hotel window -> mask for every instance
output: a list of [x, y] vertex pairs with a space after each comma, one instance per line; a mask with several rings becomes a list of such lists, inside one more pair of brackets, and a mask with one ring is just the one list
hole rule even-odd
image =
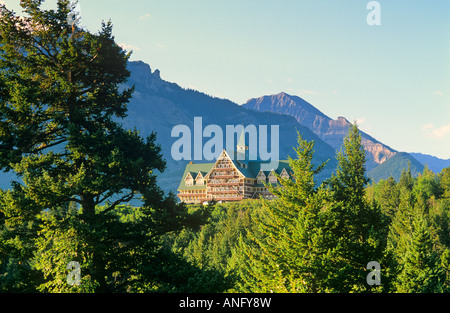
[[269, 183], [277, 183], [277, 177], [276, 177], [274, 172], [272, 171], [269, 175]]
[[289, 174], [287, 173], [286, 169], [282, 169], [284, 170], [282, 171], [280, 176], [285, 179], [288, 179], [289, 178]]
[[185, 179], [185, 185], [188, 186], [192, 186], [193, 184], [193, 179], [190, 173], [188, 173]]
[[261, 184], [266, 181], [266, 177], [263, 171], [260, 171], [257, 177], [257, 180], [258, 184]]

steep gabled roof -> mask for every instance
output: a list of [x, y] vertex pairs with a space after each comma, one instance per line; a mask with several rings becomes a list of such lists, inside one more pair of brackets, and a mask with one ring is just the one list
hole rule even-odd
[[195, 180], [198, 180], [199, 178], [202, 179], [204, 178], [204, 173], [203, 175], [202, 171], [199, 171], [196, 177], [195, 176]]
[[[186, 167], [182, 178], [178, 190], [188, 190], [205, 189], [206, 185], [199, 186], [195, 185], [189, 186], [185, 186], [185, 177], [190, 173], [193, 178], [197, 178], [199, 171], [206, 180], [211, 171], [219, 160], [223, 153], [230, 158], [237, 170], [244, 176], [248, 178], [256, 179], [262, 169], [267, 178], [272, 171], [280, 175], [283, 170], [285, 169], [291, 177], [291, 172], [288, 160], [279, 160], [278, 163], [273, 165], [270, 161], [250, 160], [249, 149], [239, 151], [231, 150], [223, 150], [220, 157], [213, 163], [201, 163], [197, 164], [189, 163]], [[236, 146], [247, 146], [244, 132], [243, 131]]]
[[[260, 171], [263, 167], [263, 165], [270, 164], [270, 161], [251, 160], [245, 159], [247, 160], [239, 160], [237, 157], [238, 153], [234, 151], [233, 152], [227, 151], [228, 155], [234, 155], [234, 159], [232, 160], [237, 169], [246, 177], [255, 179]], [[273, 169], [277, 174], [281, 174], [284, 168], [290, 173], [290, 168], [288, 160], [279, 160], [277, 167]], [[270, 169], [264, 169], [264, 173], [267, 177], [272, 169], [271, 167]], [[247, 165], [244, 167], [241, 165]]]
[[205, 177], [207, 173], [211, 170], [215, 163], [201, 163], [197, 164], [192, 163], [188, 164], [187, 164], [178, 189], [179, 190], [184, 190], [191, 189], [189, 190], [200, 189], [205, 189], [207, 185], [202, 185], [198, 186], [196, 185], [190, 186], [186, 186], [185, 183], [185, 179], [189, 172], [193, 178], [197, 176], [200, 171], [203, 177]]
[[[289, 174], [290, 168], [288, 160], [279, 160], [276, 168], [264, 169], [263, 171], [266, 177], [268, 177], [271, 171], [276, 171], [274, 172], [280, 175], [284, 168]], [[249, 167], [254, 176], [252, 178], [256, 178], [260, 171], [264, 168], [263, 165], [268, 165], [271, 163], [268, 161], [249, 161]]]

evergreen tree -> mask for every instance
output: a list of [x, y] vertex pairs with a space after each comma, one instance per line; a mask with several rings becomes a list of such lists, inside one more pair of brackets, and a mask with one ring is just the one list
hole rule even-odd
[[390, 177], [386, 180], [381, 180], [377, 185], [377, 195], [376, 199], [381, 208], [382, 212], [391, 218], [394, 216], [398, 208], [400, 200], [400, 193], [399, 186], [393, 178]]
[[415, 207], [416, 201], [413, 194], [410, 190], [406, 189], [402, 189], [400, 200], [399, 208], [394, 217], [391, 223], [390, 228], [388, 239], [388, 249], [395, 250], [395, 255], [401, 256], [406, 253], [404, 241], [410, 236], [412, 236], [412, 222], [416, 213]]
[[407, 190], [412, 191], [414, 184], [414, 180], [412, 176], [411, 169], [411, 163], [409, 160], [408, 164], [408, 168], [403, 170], [401, 174], [399, 182], [399, 186], [400, 188], [404, 188]]
[[[160, 147], [155, 144], [156, 134], [141, 139], [137, 131], [123, 129], [119, 121], [126, 116], [128, 102], [134, 90], [121, 87], [129, 77], [127, 62], [130, 56], [115, 43], [110, 22], [104, 23], [96, 35], [70, 22], [69, 0], [58, 0], [56, 10], [41, 10], [42, 0], [20, 1], [26, 16], [18, 16], [3, 5], [0, 6], [0, 130], [0, 166], [3, 170], [16, 172], [23, 182], [14, 182], [11, 190], [0, 192], [1, 248], [2, 265], [17, 261], [42, 274], [31, 287], [41, 291], [127, 291], [132, 283], [157, 286], [161, 276], [162, 268], [148, 267], [147, 262], [154, 262], [161, 248], [160, 236], [169, 231], [182, 229], [179, 224], [186, 221], [185, 207], [177, 205], [173, 194], [166, 197], [156, 184], [156, 171], [163, 171], [165, 166]], [[139, 222], [122, 222], [114, 212], [117, 206], [135, 199], [142, 199], [143, 206]], [[70, 260], [81, 263], [83, 285], [78, 288], [61, 284], [61, 279], [69, 272], [65, 267]], [[70, 203], [78, 209], [69, 212], [65, 211]], [[109, 203], [100, 209], [99, 204]]]
[[438, 197], [440, 197], [441, 190], [438, 179], [438, 176], [433, 172], [425, 165], [423, 172], [419, 174], [414, 185], [413, 191], [417, 201], [421, 202], [428, 209], [431, 203]]
[[443, 194], [442, 197], [450, 201], [450, 167], [446, 167], [448, 168], [444, 168], [439, 175], [439, 180], [441, 189]]
[[430, 293], [446, 291], [448, 287], [447, 276], [447, 269], [442, 264], [445, 258], [441, 259], [434, 247], [434, 241], [431, 235], [433, 231], [429, 225], [423, 212], [416, 212], [412, 225], [413, 229], [411, 236], [408, 237], [405, 253], [401, 258], [401, 270], [395, 283], [397, 292], [408, 293], [416, 293], [421, 292]]
[[326, 192], [322, 186], [317, 186], [314, 178], [322, 169], [325, 163], [314, 169], [312, 161], [314, 143], [305, 141], [299, 135], [296, 159], [288, 159], [294, 180], [284, 179], [278, 176], [279, 186], [266, 186], [278, 199], [273, 201], [263, 201], [263, 208], [254, 214], [255, 225], [248, 233], [246, 237], [241, 236], [239, 243], [234, 252], [234, 265], [240, 279], [237, 288], [242, 291], [261, 292], [317, 292], [324, 291], [323, 281], [329, 269], [323, 266], [322, 259], [327, 253], [329, 246], [321, 230], [321, 211], [325, 205]]
[[440, 198], [433, 208], [432, 212], [434, 221], [433, 220], [434, 224], [439, 236], [439, 241], [442, 246], [450, 249], [450, 168], [444, 168], [438, 176], [439, 180]]
[[[393, 217], [390, 228], [388, 239], [388, 249], [394, 250], [403, 245], [399, 244], [405, 237], [411, 235], [411, 229], [408, 225], [412, 225], [412, 221], [415, 213], [414, 207], [416, 202], [416, 199], [412, 191], [414, 186], [414, 180], [412, 177], [409, 164], [408, 168], [403, 170], [401, 176], [398, 186], [399, 188], [399, 206]], [[400, 251], [400, 250], [395, 253], [399, 255], [404, 255], [405, 251]]]
[[[367, 274], [366, 267], [369, 262], [376, 261], [385, 266], [388, 261], [384, 253], [388, 229], [388, 220], [376, 203], [368, 203], [365, 197], [365, 187], [369, 180], [365, 175], [365, 151], [361, 142], [361, 136], [357, 127], [354, 123], [344, 140], [343, 151], [337, 154], [338, 167], [336, 172], [329, 181], [330, 185], [332, 204], [327, 211], [327, 232], [331, 232], [330, 239], [336, 248], [333, 252], [333, 261], [335, 265], [335, 271], [330, 272], [328, 282], [330, 290], [339, 292], [362, 291], [370, 290], [371, 287], [366, 284], [366, 278]], [[384, 277], [387, 278], [386, 271]]]
[[399, 185], [401, 194], [399, 208], [391, 224], [388, 240], [388, 249], [395, 259], [395, 266], [396, 278], [394, 284], [396, 292], [448, 292], [448, 253], [450, 239], [448, 235], [449, 221], [447, 210], [438, 202], [431, 204], [429, 200], [439, 196], [440, 190], [436, 186], [435, 176], [427, 169], [416, 179], [411, 179], [409, 169], [403, 172]]

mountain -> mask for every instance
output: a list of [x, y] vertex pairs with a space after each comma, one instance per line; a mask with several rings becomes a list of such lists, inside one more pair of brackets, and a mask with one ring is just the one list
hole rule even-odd
[[[149, 65], [141, 61], [129, 62], [128, 68], [132, 74], [126, 85], [135, 85], [135, 92], [128, 106], [128, 116], [122, 123], [127, 128], [136, 128], [144, 137], [153, 131], [157, 133], [157, 142], [161, 145], [164, 158], [167, 162], [167, 170], [158, 176], [158, 181], [165, 191], [171, 191], [175, 193], [186, 164], [191, 160], [183, 161], [175, 161], [171, 155], [172, 145], [180, 138], [171, 138], [172, 128], [178, 125], [187, 125], [192, 133], [194, 129], [194, 117], [202, 117], [203, 128], [212, 124], [220, 126], [223, 130], [224, 136], [226, 125], [267, 125], [270, 131], [270, 125], [279, 125], [279, 159], [285, 159], [288, 155], [296, 157], [293, 147], [297, 145], [297, 130], [305, 139], [315, 141], [315, 157], [313, 161], [317, 164], [329, 160], [327, 165], [319, 180], [329, 177], [336, 167], [335, 149], [318, 137], [315, 133], [291, 116], [269, 112], [259, 112], [245, 108], [229, 100], [216, 98], [197, 91], [183, 88], [176, 84], [163, 80], [158, 70], [152, 71]], [[203, 144], [210, 139], [203, 138]], [[205, 160], [194, 160], [199, 163]]]
[[[229, 100], [216, 98], [194, 90], [185, 89], [174, 83], [163, 80], [159, 70], [152, 71], [149, 65], [140, 61], [128, 62], [128, 66], [131, 76], [123, 88], [135, 85], [135, 91], [128, 105], [128, 116], [122, 120], [118, 120], [125, 128], [132, 129], [136, 128], [143, 137], [148, 136], [153, 132], [157, 132], [157, 143], [161, 145], [163, 156], [167, 163], [166, 170], [162, 173], [158, 173], [158, 184], [167, 192], [171, 191], [175, 194], [186, 165], [190, 160], [175, 161], [171, 155], [171, 147], [179, 138], [171, 137], [172, 129], [178, 125], [186, 125], [191, 131], [193, 144], [194, 130], [194, 117], [202, 117], [202, 130], [209, 125], [219, 125], [223, 131], [223, 140], [225, 144], [226, 125], [253, 125], [257, 127], [261, 125], [268, 125], [268, 143], [267, 152], [272, 151], [270, 141], [271, 136], [270, 125], [279, 125], [279, 159], [286, 159], [288, 155], [296, 157], [293, 147], [297, 146], [297, 130], [305, 139], [315, 142], [315, 148], [314, 163], [318, 164], [330, 160], [319, 179], [324, 179], [330, 176], [335, 169], [337, 164], [334, 155], [334, 149], [322, 140], [308, 128], [298, 123], [295, 118], [285, 115], [268, 112], [258, 112], [247, 109]], [[3, 173], [0, 176], [0, 186], [3, 190], [10, 187], [9, 181], [15, 176]], [[208, 160], [196, 160], [194, 162], [208, 162]], [[210, 138], [203, 138], [204, 145]], [[234, 142], [237, 143], [237, 134]]]
[[[274, 112], [291, 116], [295, 118], [300, 124], [305, 126], [312, 130], [316, 135], [331, 146], [338, 152], [341, 148], [344, 138], [347, 134], [350, 123], [343, 117], [338, 117], [337, 121], [330, 118], [302, 98], [281, 92], [275, 95], [265, 96], [248, 100], [243, 106], [249, 109], [261, 112]], [[367, 171], [373, 169], [395, 155], [398, 152], [378, 141], [366, 133], [361, 131], [362, 142], [367, 153], [367, 164], [366, 162]]]
[[450, 159], [441, 159], [433, 156], [420, 153], [408, 153], [412, 156], [418, 161], [422, 164], [425, 165], [431, 170], [436, 173], [440, 173], [444, 168], [449, 167], [450, 167]]
[[[126, 128], [135, 128], [144, 136], [157, 132], [157, 142], [161, 145], [163, 156], [168, 164], [164, 173], [158, 173], [158, 184], [167, 192], [171, 191], [175, 193], [186, 165], [190, 160], [176, 161], [171, 154], [172, 145], [180, 138], [171, 136], [174, 126], [185, 125], [192, 131], [191, 144], [194, 140], [194, 117], [202, 117], [202, 130], [209, 125], [218, 125], [223, 131], [223, 137], [227, 125], [256, 125], [254, 126], [267, 125], [270, 132], [270, 125], [279, 125], [279, 158], [296, 157], [293, 147], [297, 147], [297, 130], [306, 140], [315, 142], [313, 162], [317, 165], [328, 160], [327, 166], [318, 178], [319, 181], [330, 177], [337, 167], [336, 152], [340, 148], [350, 123], [343, 117], [333, 120], [301, 98], [284, 93], [249, 100], [243, 106], [231, 101], [210, 96], [198, 91], [183, 88], [176, 84], [162, 79], [159, 69], [152, 71], [149, 65], [139, 60], [128, 64], [131, 75], [129, 80], [123, 87], [135, 86], [135, 91], [128, 105], [128, 116], [119, 122]], [[401, 170], [411, 161], [413, 173], [421, 172], [423, 165], [406, 153], [400, 153], [376, 140], [366, 133], [362, 133], [362, 141], [368, 153], [368, 161], [366, 165], [368, 176], [376, 181], [390, 176], [399, 177]], [[10, 174], [0, 174], [0, 189], [9, 188], [9, 182], [14, 176]], [[209, 162], [209, 160], [195, 160], [194, 163]], [[269, 131], [268, 151], [271, 151]], [[204, 145], [210, 138], [202, 138]], [[235, 143], [238, 139], [236, 134]], [[226, 138], [222, 138], [224, 143]]]
[[396, 180], [399, 181], [401, 174], [403, 170], [408, 168], [408, 164], [410, 164], [411, 172], [412, 176], [414, 177], [423, 172], [425, 166], [422, 164], [409, 154], [404, 152], [399, 152], [378, 166], [367, 172], [367, 176], [371, 178], [373, 182], [377, 182], [382, 179], [386, 179], [391, 176]]

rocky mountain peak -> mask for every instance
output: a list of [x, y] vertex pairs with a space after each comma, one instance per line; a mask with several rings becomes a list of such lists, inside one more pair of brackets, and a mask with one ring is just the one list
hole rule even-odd
[[[296, 119], [300, 124], [305, 126], [310, 129], [323, 140], [335, 149], [339, 151], [343, 143], [343, 139], [347, 134], [350, 123], [345, 117], [340, 116], [335, 120], [330, 118], [305, 100], [297, 96], [293, 96], [283, 92], [269, 96], [264, 96], [260, 98], [251, 99], [244, 104], [244, 108], [265, 112], [273, 112], [290, 115]], [[368, 134], [361, 131], [362, 141], [367, 153], [368, 163], [368, 169], [372, 168], [384, 162], [394, 155], [396, 151], [379, 142]]]
[[160, 70], [157, 69], [152, 72], [151, 67], [143, 61], [130, 61], [128, 64], [128, 69], [131, 73], [130, 81], [133, 81], [133, 83], [142, 84], [144, 88], [146, 88], [155, 91], [161, 91], [168, 92], [172, 91], [179, 86], [173, 83], [168, 82], [162, 79], [161, 78]]
[[351, 124], [350, 123], [345, 117], [341, 116], [339, 116], [336, 121], [337, 123], [335, 124], [339, 125], [344, 126]]

